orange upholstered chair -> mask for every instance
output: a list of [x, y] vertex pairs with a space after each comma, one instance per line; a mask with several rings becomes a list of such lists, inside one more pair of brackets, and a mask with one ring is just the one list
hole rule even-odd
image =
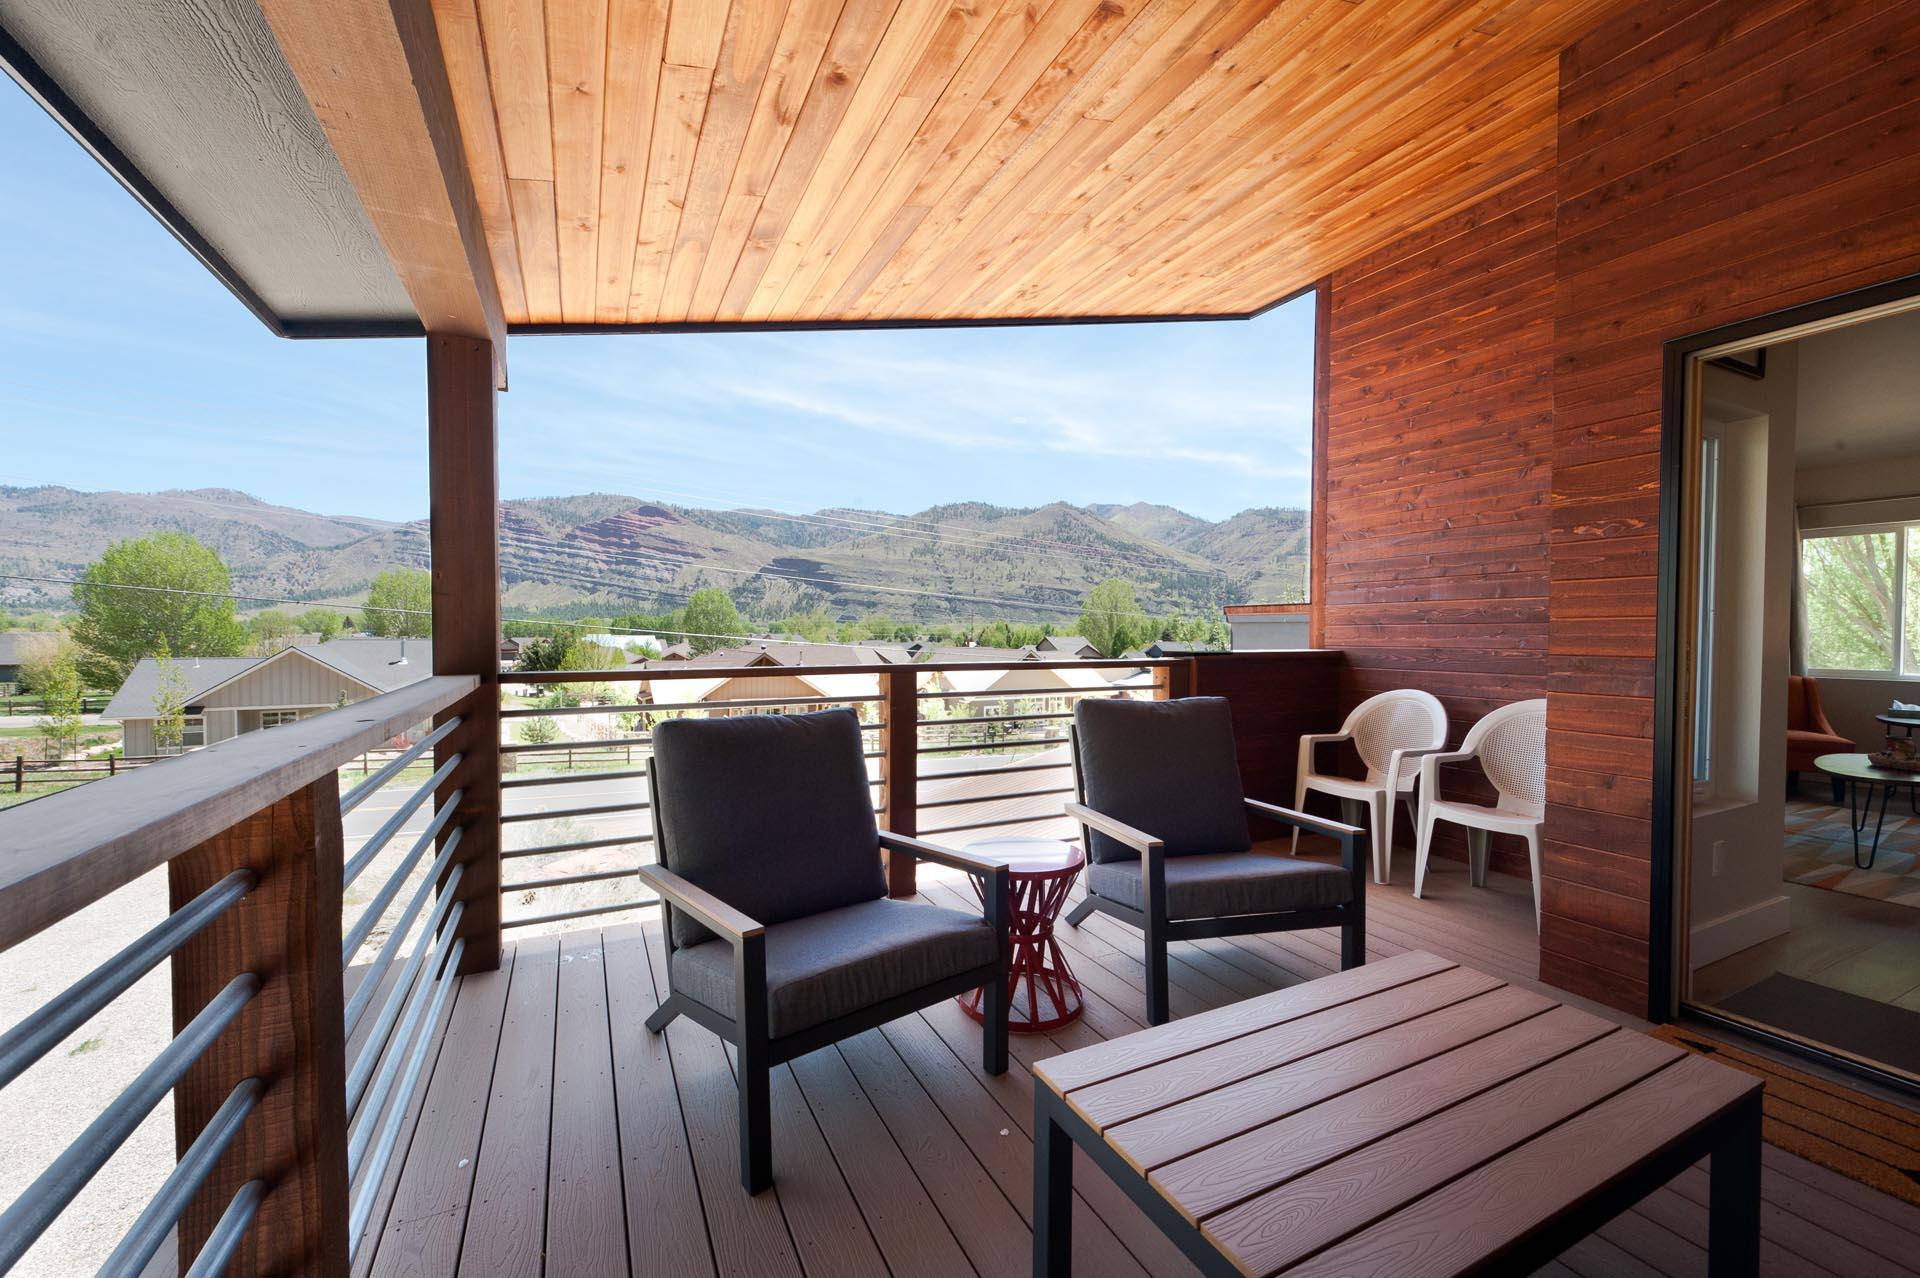
[[[1856, 749], [1853, 741], [1837, 733], [1823, 710], [1818, 681], [1810, 676], [1790, 676], [1787, 718], [1787, 761], [1789, 794], [1797, 792], [1798, 772], [1814, 769], [1814, 760], [1823, 754], [1852, 752]], [[1842, 802], [1843, 783], [1836, 777], [1832, 782], [1835, 803]]]

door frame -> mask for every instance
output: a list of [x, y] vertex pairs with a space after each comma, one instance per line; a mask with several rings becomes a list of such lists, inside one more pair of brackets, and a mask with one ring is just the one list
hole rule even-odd
[[[1920, 274], [1912, 274], [1672, 339], [1663, 343], [1653, 774], [1647, 1019], [1659, 1024], [1676, 1019], [1681, 1011], [1681, 979], [1686, 955], [1686, 859], [1691, 849], [1684, 824], [1691, 814], [1690, 720], [1693, 670], [1691, 620], [1694, 489], [1699, 477], [1692, 462], [1699, 404], [1698, 358], [1757, 344], [1784, 342], [1920, 307]], [[1796, 1039], [1760, 1034], [1774, 1044], [1860, 1072], [1862, 1066], [1851, 1058], [1823, 1052]], [[1687, 1012], [1753, 1035], [1752, 1026], [1690, 1008]]]

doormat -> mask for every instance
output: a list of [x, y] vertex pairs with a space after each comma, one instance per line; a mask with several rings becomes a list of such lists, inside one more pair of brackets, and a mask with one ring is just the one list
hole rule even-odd
[[1653, 1036], [1764, 1079], [1763, 1136], [1770, 1143], [1849, 1178], [1920, 1206], [1920, 1114], [1791, 1068], [1688, 1027], [1664, 1024], [1649, 1031]]

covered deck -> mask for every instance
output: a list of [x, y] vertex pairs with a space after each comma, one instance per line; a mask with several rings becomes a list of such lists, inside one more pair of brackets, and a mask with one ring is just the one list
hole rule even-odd
[[[641, 1023], [664, 993], [658, 920], [519, 940], [506, 948], [500, 970], [462, 977], [444, 1024], [411, 1139], [389, 1178], [355, 1273], [502, 1275], [1012, 1275], [1030, 1272], [1033, 1063], [1144, 1026], [1139, 934], [1096, 913], [1080, 929], [1058, 929], [1085, 991], [1086, 1015], [1061, 1031], [1013, 1038], [1014, 1065], [999, 1079], [979, 1070], [978, 1026], [949, 1001], [778, 1068], [774, 1083], [775, 1185], [750, 1199], [738, 1187], [735, 1087], [728, 1049], [711, 1033], [683, 1019], [656, 1038]], [[1770, 1145], [1765, 1151], [1762, 1273], [1857, 1278], [1920, 1273], [1911, 1245], [1920, 1211]], [[1530, 889], [1523, 880], [1495, 873], [1484, 890], [1471, 888], [1465, 866], [1445, 861], [1433, 870], [1426, 899], [1413, 900], [1406, 875], [1369, 895], [1369, 958], [1423, 949], [1633, 1025], [1633, 1019], [1537, 983]], [[1697, 1167], [1568, 1251], [1543, 1273], [1605, 1278], [1705, 1273], [1707, 1174]], [[1328, 930], [1177, 943], [1170, 969], [1177, 1017], [1336, 972], [1339, 936]], [[1111, 1182], [1091, 1167], [1077, 1178], [1076, 1271], [1109, 1278], [1190, 1274], [1193, 1268]], [[964, 907], [965, 881], [923, 866], [917, 899]]]

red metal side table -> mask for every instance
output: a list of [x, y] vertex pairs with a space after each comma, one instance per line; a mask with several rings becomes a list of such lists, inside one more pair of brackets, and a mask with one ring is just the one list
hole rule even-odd
[[[1076, 846], [1055, 840], [1008, 838], [973, 843], [965, 849], [971, 854], [1008, 865], [1011, 891], [1009, 994], [1009, 1032], [1042, 1033], [1064, 1026], [1083, 1014], [1081, 990], [1052, 931], [1073, 883], [1084, 865], [1084, 853]], [[982, 1020], [980, 989], [958, 997], [962, 1008], [976, 1021]], [[969, 878], [978, 894], [981, 881]]]

